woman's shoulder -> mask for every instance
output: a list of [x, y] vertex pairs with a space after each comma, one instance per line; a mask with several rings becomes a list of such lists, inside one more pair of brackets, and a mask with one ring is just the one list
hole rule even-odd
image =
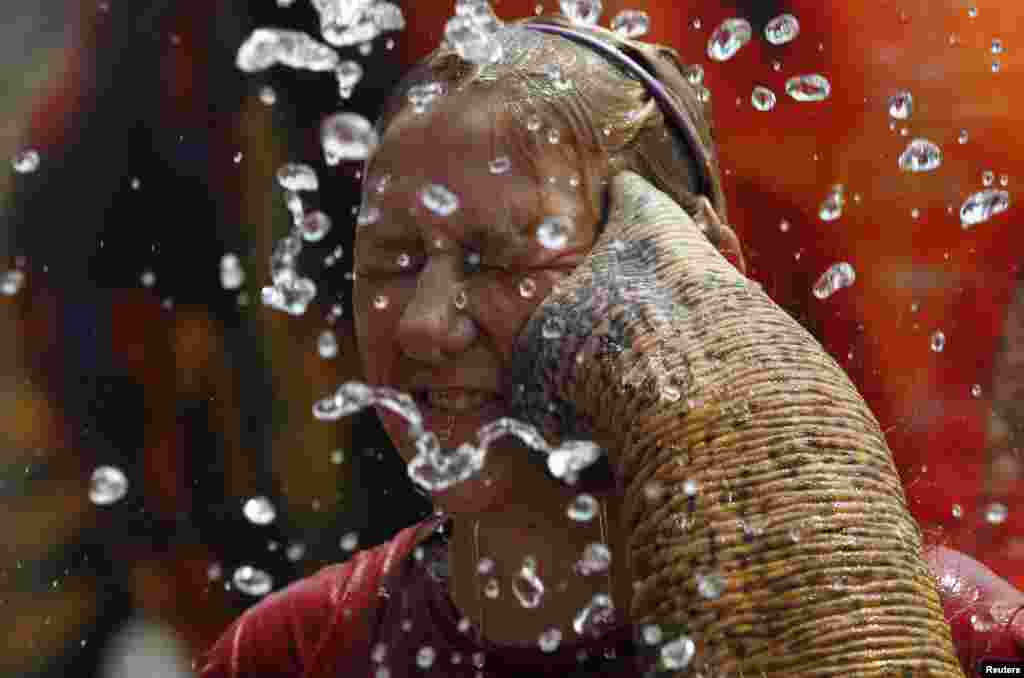
[[323, 567], [315, 573], [269, 595], [234, 621], [205, 656], [205, 665], [200, 672], [202, 678], [238, 677], [248, 675], [327, 675], [344, 666], [346, 661], [359, 661], [367, 652], [363, 645], [368, 644], [373, 613], [379, 604], [379, 587], [384, 578], [403, 564], [416, 546], [438, 532], [439, 516], [432, 517], [402, 530], [392, 539], [374, 547], [357, 552], [347, 561]]

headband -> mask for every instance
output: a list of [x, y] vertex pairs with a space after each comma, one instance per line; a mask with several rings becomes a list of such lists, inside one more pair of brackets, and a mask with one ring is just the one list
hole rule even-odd
[[[713, 152], [704, 145], [694, 123], [669, 92], [660, 80], [685, 87], [682, 83], [684, 78], [676, 62], [665, 58], [655, 46], [631, 42], [628, 47], [645, 63], [646, 68], [617, 47], [584, 32], [554, 24], [538, 22], [529, 22], [520, 25], [537, 31], [558, 35], [591, 48], [639, 79], [645, 86], [650, 95], [658, 102], [663, 113], [671, 124], [683, 137], [693, 157], [698, 174], [697, 181], [699, 194], [707, 196], [720, 214], [724, 214], [724, 196], [721, 187], [711, 184]], [[657, 77], [651, 76], [652, 70]]]

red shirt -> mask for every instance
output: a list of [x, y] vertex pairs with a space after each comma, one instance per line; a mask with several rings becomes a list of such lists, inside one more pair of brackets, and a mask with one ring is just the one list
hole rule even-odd
[[[545, 653], [536, 645], [501, 646], [476, 638], [475, 629], [459, 630], [460, 615], [447, 593], [445, 531], [452, 529], [448, 517], [438, 515], [403, 530], [391, 541], [358, 553], [343, 564], [332, 565], [269, 596], [239, 617], [207, 653], [200, 678], [286, 677], [319, 678], [348, 676], [476, 678], [478, 670], [485, 677], [553, 676], [640, 677], [652, 666], [653, 655], [638, 656], [629, 626], [614, 627], [598, 639], [564, 638], [555, 652]], [[984, 656], [1024, 661], [1024, 595], [979, 563], [961, 553], [940, 547], [925, 554], [939, 581], [939, 589], [965, 674], [974, 677], [973, 666]], [[417, 664], [418, 654], [433, 654], [427, 669]], [[424, 547], [417, 559], [417, 546]]]

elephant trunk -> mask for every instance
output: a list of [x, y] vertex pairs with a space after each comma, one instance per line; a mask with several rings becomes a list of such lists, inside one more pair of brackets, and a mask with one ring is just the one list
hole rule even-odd
[[858, 676], [962, 676], [934, 580], [922, 555], [922, 534], [909, 512], [902, 486], [879, 424], [843, 370], [804, 329], [724, 259], [697, 229], [684, 229], [649, 216], [650, 205], [640, 198], [624, 210], [648, 210], [646, 218], [601, 236], [587, 264], [562, 281], [529, 321], [513, 367], [516, 413], [554, 436], [611, 441], [606, 450], [625, 498], [621, 528], [627, 536], [634, 591], [629, 614], [635, 625], [659, 624], [667, 642], [683, 634], [694, 641], [696, 651], [683, 672], [713, 668], [715, 675]]

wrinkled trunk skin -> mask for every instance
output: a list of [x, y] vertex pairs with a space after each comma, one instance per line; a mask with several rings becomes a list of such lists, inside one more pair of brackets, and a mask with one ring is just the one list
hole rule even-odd
[[[909, 509], [881, 427], [845, 373], [806, 330], [779, 308], [761, 289], [733, 268], [695, 228], [684, 229], [649, 217], [604, 233], [586, 264], [560, 283], [535, 313], [521, 339], [510, 394], [517, 414], [554, 437], [604, 440], [625, 499], [622, 529], [627, 535], [635, 593], [629, 609], [634, 626], [659, 623], [668, 641], [684, 633], [696, 641], [696, 656], [678, 675], [733, 676], [962, 676], [933, 577], [922, 555], [922, 535]], [[719, 598], [706, 598], [697, 589], [697, 575], [721, 573], [727, 584]], [[695, 481], [698, 491], [691, 498], [683, 488], [686, 480]], [[625, 212], [651, 208], [642, 198]], [[660, 496], [644, 490], [661, 486]]]

